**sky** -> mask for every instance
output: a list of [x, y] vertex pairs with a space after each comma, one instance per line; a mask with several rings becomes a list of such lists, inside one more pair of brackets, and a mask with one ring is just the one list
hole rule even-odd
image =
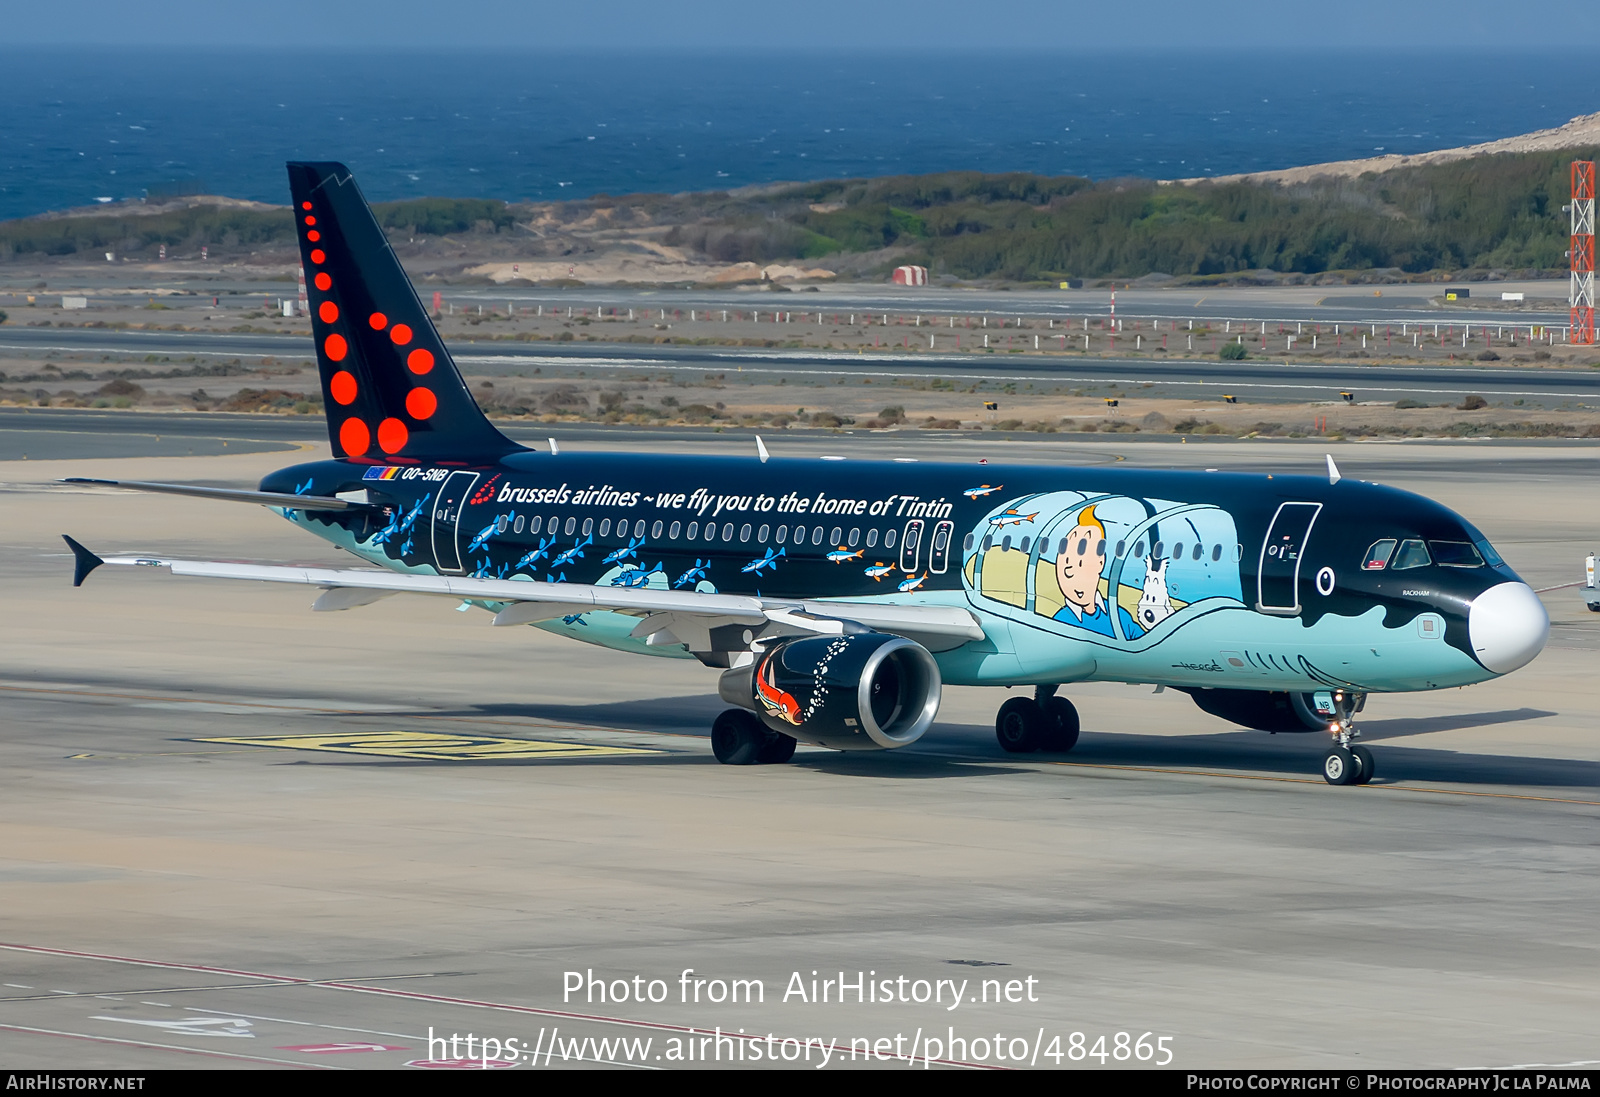
[[9, 5], [3, 45], [182, 47], [198, 46], [360, 48], [637, 49], [656, 51], [798, 49], [877, 51], [925, 48], [1092, 52], [1156, 49], [1225, 49], [1238, 65], [1247, 66], [1253, 50], [1550, 50], [1553, 64], [1570, 63], [1570, 42], [1595, 42], [1595, 0], [1548, 0], [1526, 7], [1493, 0], [1152, 0], [1118, 3], [1099, 0], [811, 0], [804, 4], [718, 0], [611, 0], [596, 6], [542, 0], [130, 0], [73, 0], [69, 3]]

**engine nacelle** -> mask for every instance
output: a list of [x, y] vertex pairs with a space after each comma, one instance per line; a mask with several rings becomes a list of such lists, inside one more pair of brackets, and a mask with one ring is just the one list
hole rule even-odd
[[1332, 714], [1325, 716], [1318, 713], [1313, 695], [1305, 693], [1192, 687], [1185, 690], [1203, 711], [1249, 728], [1274, 732], [1327, 731]]
[[917, 741], [931, 724], [940, 704], [942, 683], [937, 663], [923, 646], [902, 637], [869, 632], [827, 637], [808, 637], [785, 641], [757, 656], [753, 665], [728, 671], [719, 680], [719, 693], [723, 700], [755, 711], [769, 728], [807, 743], [842, 750], [894, 749]]

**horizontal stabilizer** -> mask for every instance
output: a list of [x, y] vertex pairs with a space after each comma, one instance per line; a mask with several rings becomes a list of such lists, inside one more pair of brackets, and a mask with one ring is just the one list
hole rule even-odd
[[336, 511], [350, 510], [372, 505], [343, 499], [285, 493], [149, 482], [121, 481], [75, 477], [65, 478], [61, 482], [179, 495], [218, 500], [251, 503], [290, 509]]
[[78, 588], [91, 572], [105, 561], [69, 536], [62, 535], [64, 540], [74, 554], [75, 561], [73, 586]]

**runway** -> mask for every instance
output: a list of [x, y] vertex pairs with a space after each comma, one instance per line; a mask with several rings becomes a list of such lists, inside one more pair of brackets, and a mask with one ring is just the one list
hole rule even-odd
[[[802, 749], [792, 765], [735, 769], [714, 763], [705, 734], [717, 710], [714, 673], [690, 664], [613, 655], [420, 598], [313, 616], [305, 591], [188, 581], [137, 568], [71, 587], [61, 531], [103, 550], [330, 564], [341, 556], [259, 508], [55, 485], [69, 474], [251, 485], [294, 453], [97, 457], [63, 416], [52, 459], [0, 463], [5, 613], [0, 616], [0, 815], [8, 841], [0, 866], [0, 1055], [12, 1066], [368, 1068], [471, 1058], [428, 1041], [429, 1032], [519, 1041], [513, 1070], [598, 1066], [775, 1065], [751, 1049], [778, 1049], [778, 1065], [882, 1067], [939, 1067], [1100, 1066], [1069, 1048], [1168, 1036], [1175, 1067], [1482, 1067], [1592, 1060], [1600, 981], [1592, 928], [1600, 881], [1591, 845], [1600, 809], [1600, 708], [1590, 682], [1597, 623], [1569, 589], [1544, 596], [1556, 623], [1551, 646], [1529, 669], [1468, 690], [1374, 698], [1361, 719], [1380, 772], [1369, 788], [1331, 788], [1315, 775], [1319, 738], [1246, 732], [1200, 712], [1180, 693], [1106, 684], [1071, 687], [1086, 730], [1071, 756], [1005, 756], [992, 740], [997, 691], [951, 688], [934, 730], [910, 751], [865, 757]], [[1570, 501], [1589, 487], [1596, 447], [1468, 446], [1353, 446], [1366, 475], [1423, 491], [1465, 512], [1536, 587], [1571, 581], [1594, 537], [1593, 519]], [[923, 458], [1181, 462], [1316, 471], [1322, 452], [1296, 445], [964, 440], [888, 439]], [[814, 971], [818, 978], [965, 982], [963, 1001], [802, 1002]], [[229, 416], [214, 439], [317, 445], [320, 421]], [[649, 451], [744, 446], [745, 439], [631, 431], [572, 440]], [[572, 973], [664, 987], [659, 1003], [565, 994]], [[869, 453], [884, 437], [786, 436], [807, 453]], [[720, 1061], [685, 1061], [684, 1046], [731, 1030]], [[164, 438], [223, 417], [121, 415], [160, 422]], [[760, 981], [763, 1001], [709, 1000], [734, 980]], [[846, 1054], [861, 1041], [891, 1050], [883, 1060]]]
[[[740, 371], [756, 376], [940, 379], [962, 383], [1028, 383], [1080, 388], [1094, 395], [1149, 395], [1216, 400], [1229, 393], [1249, 402], [1295, 402], [1338, 401], [1349, 391], [1352, 400], [1391, 404], [1402, 398], [1455, 402], [1472, 393], [1496, 400], [1523, 400], [1534, 407], [1600, 405], [1600, 376], [1593, 369], [1478, 365], [1465, 362], [1425, 366], [1380, 364], [1367, 361], [1171, 361], [1022, 354], [856, 353], [716, 347], [533, 343], [517, 341], [454, 342], [451, 352], [464, 372], [475, 376], [526, 375], [535, 370], [579, 370], [617, 374]], [[8, 328], [0, 330], [0, 353], [55, 353], [142, 356], [312, 358], [312, 347], [304, 338], [251, 334]]]

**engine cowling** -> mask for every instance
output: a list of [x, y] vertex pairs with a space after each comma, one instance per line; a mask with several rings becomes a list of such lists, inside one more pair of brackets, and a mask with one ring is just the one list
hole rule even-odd
[[730, 703], [754, 710], [768, 727], [803, 742], [841, 750], [895, 749], [917, 741], [931, 724], [940, 704], [942, 683], [937, 663], [925, 648], [903, 637], [871, 632], [788, 640], [760, 654], [753, 665], [725, 672], [719, 684], [719, 694]]
[[1318, 714], [1311, 694], [1258, 690], [1189, 688], [1185, 690], [1203, 711], [1252, 729], [1275, 732], [1301, 732], [1327, 730], [1329, 719]]

